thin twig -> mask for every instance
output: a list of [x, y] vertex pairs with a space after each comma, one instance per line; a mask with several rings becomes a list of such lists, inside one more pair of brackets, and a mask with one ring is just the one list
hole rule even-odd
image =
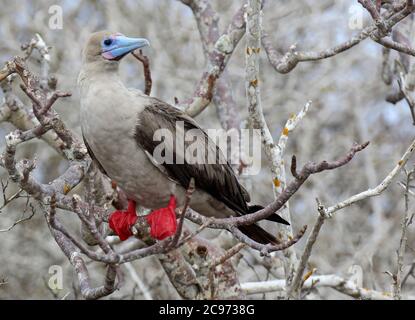
[[218, 257], [211, 261], [211, 268], [214, 268], [219, 265], [224, 263], [224, 262], [228, 260], [238, 253], [239, 253], [240, 249], [241, 251], [244, 247], [248, 246], [244, 243], [239, 243], [234, 246], [226, 251], [222, 256]]
[[176, 247], [179, 241], [182, 232], [184, 220], [186, 215], [185, 214], [190, 204], [191, 199], [192, 195], [195, 190], [195, 182], [194, 178], [191, 178], [187, 189], [186, 192], [184, 205], [180, 212], [179, 224], [178, 224], [176, 232], [173, 239], [172, 238], [171, 246], [172, 248]]
[[312, 249], [316, 241], [322, 226], [324, 223], [326, 217], [324, 214], [324, 208], [318, 200], [317, 201], [319, 214], [316, 222], [314, 225], [310, 235], [305, 246], [305, 248], [302, 254], [291, 285], [288, 289], [287, 295], [289, 298], [298, 299], [301, 293], [301, 286], [303, 283], [302, 278], [303, 280], [303, 274], [306, 266], [311, 255]]
[[408, 160], [415, 151], [415, 140], [413, 140], [411, 144], [399, 160], [396, 165], [393, 169], [383, 180], [380, 184], [373, 188], [371, 188], [358, 194], [354, 195], [347, 199], [325, 209], [325, 213], [328, 217], [332, 217], [336, 212], [357, 202], [372, 197], [380, 195], [390, 184], [397, 175], [406, 164]]
[[3, 229], [0, 229], [0, 232], [7, 232], [11, 230], [17, 225], [29, 220], [35, 215], [36, 211], [32, 204], [30, 203], [29, 205], [31, 209], [31, 214], [25, 218], [24, 215], [26, 211], [25, 209], [23, 212], [22, 218], [21, 218], [17, 220], [11, 225], [7, 228]]
[[[295, 45], [291, 46], [289, 50], [284, 55], [280, 55], [274, 47], [267, 33], [263, 32], [262, 37], [262, 44], [267, 54], [268, 60], [277, 72], [285, 74], [293, 70], [300, 62], [313, 61], [329, 58], [348, 50], [370, 37], [381, 43], [393, 49], [401, 51], [410, 54], [415, 54], [415, 50], [406, 48], [403, 48], [403, 45], [389, 45], [392, 43], [387, 40], [381, 40], [386, 34], [378, 28], [378, 26], [375, 22], [374, 24], [365, 28], [359, 33], [347, 41], [328, 49], [318, 52], [304, 52], [298, 51]], [[395, 6], [390, 10], [381, 15], [381, 23], [388, 31], [395, 25], [409, 15], [415, 10], [411, 1], [406, 2], [408, 3], [403, 2]]]
[[149, 58], [145, 55], [143, 55], [142, 50], [139, 50], [139, 52], [132, 52], [132, 55], [143, 64], [143, 68], [145, 83], [145, 87], [144, 92], [146, 95], [150, 95], [152, 87], [152, 81], [150, 65]]
[[412, 177], [415, 173], [415, 169], [413, 169], [408, 172], [404, 169], [406, 176], [406, 186], [404, 196], [405, 208], [405, 212], [401, 224], [401, 235], [399, 247], [397, 251], [397, 264], [396, 271], [393, 278], [394, 280], [394, 298], [398, 300], [402, 298], [401, 294], [402, 278], [402, 272], [404, 260], [404, 256], [407, 244], [407, 236], [408, 228], [411, 222], [411, 214], [409, 210], [409, 188]]

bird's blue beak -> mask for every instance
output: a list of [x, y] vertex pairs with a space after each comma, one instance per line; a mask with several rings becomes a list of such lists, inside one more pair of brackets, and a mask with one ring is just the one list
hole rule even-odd
[[150, 45], [149, 40], [142, 38], [130, 38], [125, 36], [121, 34], [116, 34], [104, 39], [103, 39], [101, 43], [102, 51], [102, 57], [109, 60], [119, 60], [127, 54], [137, 49]]

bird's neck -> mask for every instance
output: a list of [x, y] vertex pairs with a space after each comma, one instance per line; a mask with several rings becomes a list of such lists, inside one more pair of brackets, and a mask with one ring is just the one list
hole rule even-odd
[[100, 83], [113, 84], [118, 86], [122, 84], [119, 76], [118, 65], [111, 64], [99, 62], [93, 62], [91, 63], [87, 63], [83, 65], [79, 74], [78, 79], [78, 85], [81, 91], [81, 93], [86, 90], [89, 90], [90, 86], [96, 83]]

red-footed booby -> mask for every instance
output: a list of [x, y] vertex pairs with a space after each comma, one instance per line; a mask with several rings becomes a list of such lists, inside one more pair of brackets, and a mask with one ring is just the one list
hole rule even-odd
[[[152, 156], [160, 141], [154, 141], [154, 134], [159, 129], [166, 129], [175, 136], [179, 127], [185, 132], [196, 129], [205, 149], [214, 148], [219, 158], [224, 159], [221, 151], [193, 119], [180, 110], [156, 98], [145, 95], [137, 90], [125, 88], [118, 74], [119, 61], [127, 54], [139, 48], [149, 45], [148, 40], [141, 38], [130, 38], [118, 33], [102, 31], [91, 35], [83, 51], [82, 67], [78, 81], [81, 97], [81, 125], [84, 140], [90, 154], [101, 170], [125, 192], [129, 200], [129, 205], [126, 211], [118, 213], [117, 219], [129, 219], [136, 216], [135, 202], [149, 209], [155, 209], [149, 215], [149, 222], [153, 236], [160, 240], [175, 233], [176, 221], [174, 210], [176, 206], [182, 206], [185, 201], [186, 190], [192, 177], [195, 182], [196, 189], [191, 198], [190, 208], [205, 216], [219, 218], [244, 215], [258, 210], [261, 206], [249, 206], [250, 197], [246, 190], [239, 183], [232, 169], [226, 161], [219, 161], [215, 163], [190, 163], [179, 156], [181, 151], [177, 144], [164, 141], [166, 152], [172, 152], [175, 156], [173, 163], [160, 163]], [[273, 236], [257, 225], [239, 226], [241, 231], [254, 240], [262, 244], [278, 242]], [[160, 229], [165, 219], [171, 219], [173, 214], [174, 226], [157, 232], [153, 230]], [[273, 214], [268, 220], [285, 224], [289, 224], [277, 214]], [[116, 231], [115, 218], [109, 224]], [[126, 239], [128, 235], [118, 233], [121, 239]], [[184, 141], [184, 149], [192, 142]], [[181, 128], [175, 124], [182, 122]]]

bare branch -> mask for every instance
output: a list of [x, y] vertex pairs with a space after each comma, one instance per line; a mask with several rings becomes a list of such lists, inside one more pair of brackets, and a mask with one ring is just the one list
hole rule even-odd
[[369, 189], [358, 194], [354, 195], [349, 198], [334, 205], [325, 209], [324, 211], [326, 216], [331, 217], [338, 211], [359, 201], [372, 197], [376, 196], [380, 194], [389, 186], [392, 181], [405, 165], [410, 157], [413, 153], [415, 149], [415, 139], [393, 169], [384, 179], [378, 186]]
[[306, 243], [305, 248], [301, 257], [291, 285], [288, 289], [287, 296], [291, 298], [298, 299], [301, 291], [301, 287], [304, 283], [302, 280], [304, 271], [311, 254], [312, 249], [317, 239], [318, 235], [325, 220], [324, 212], [323, 210], [324, 208], [317, 199], [319, 214], [317, 220]]
[[[323, 275], [319, 276], [310, 276], [304, 283], [304, 288], [319, 287], [327, 287], [332, 288], [351, 297], [358, 299], [375, 300], [392, 300], [392, 296], [391, 293], [385, 292], [381, 292], [364, 288], [358, 286], [352, 281], [348, 280], [336, 275]], [[271, 280], [269, 281], [241, 283], [242, 288], [246, 294], [250, 294], [267, 292], [280, 291], [286, 288], [285, 280]]]
[[132, 264], [130, 263], [126, 263], [124, 264], [128, 271], [131, 277], [141, 291], [146, 301], [147, 300], [153, 300], [153, 298], [150, 293], [148, 288], [145, 285], [141, 279], [136, 272]]
[[[327, 49], [319, 52], [300, 52], [296, 50], [296, 46], [294, 45], [290, 47], [289, 51], [282, 56], [274, 49], [268, 35], [264, 32], [262, 36], [262, 44], [267, 54], [269, 61], [276, 71], [284, 74], [289, 72], [295, 68], [299, 62], [320, 60], [332, 57], [349, 49], [357, 45], [364, 40], [370, 37], [383, 44], [389, 45], [389, 48], [398, 50], [410, 54], [414, 54], [415, 51], [402, 45], [395, 43], [395, 44], [388, 40], [381, 40], [386, 34], [381, 31], [376, 24], [365, 28], [358, 34], [354, 36], [349, 40], [332, 48]], [[381, 24], [383, 29], [390, 30], [396, 24], [402, 20], [414, 11], [414, 7], [409, 0], [407, 4], [403, 3], [392, 7], [392, 9], [380, 16], [379, 24]]]
[[394, 298], [398, 300], [402, 298], [401, 290], [402, 284], [402, 272], [404, 261], [404, 256], [408, 240], [407, 235], [409, 226], [412, 222], [413, 214], [409, 210], [409, 192], [410, 184], [413, 179], [413, 175], [415, 174], [415, 169], [413, 169], [408, 172], [407, 173], [405, 169], [406, 176], [405, 191], [404, 195], [405, 205], [405, 213], [402, 219], [401, 226], [401, 235], [399, 247], [397, 251], [397, 266], [396, 271], [394, 277]]
[[150, 95], [152, 87], [152, 81], [150, 65], [149, 59], [147, 56], [143, 55], [142, 50], [139, 50], [139, 52], [132, 52], [132, 55], [143, 64], [143, 68], [145, 83], [145, 87], [144, 92], [146, 95]]
[[228, 230], [240, 241], [246, 244], [252, 248], [258, 250], [264, 256], [268, 256], [272, 252], [284, 250], [292, 246], [300, 240], [304, 234], [308, 226], [305, 226], [291, 239], [281, 243], [277, 245], [270, 244], [264, 245], [257, 242], [251, 239], [234, 226], [231, 226]]
[[176, 247], [179, 242], [180, 237], [182, 232], [184, 220], [185, 218], [185, 214], [189, 206], [193, 192], [195, 191], [195, 182], [194, 178], [191, 178], [189, 184], [189, 185], [186, 191], [186, 196], [184, 205], [180, 212], [179, 224], [178, 224], [176, 232], [172, 240], [171, 245], [172, 248]]
[[[327, 170], [332, 170], [345, 165], [352, 160], [355, 154], [361, 151], [368, 146], [369, 142], [362, 144], [355, 144], [345, 156], [341, 157], [337, 160], [331, 162], [323, 161], [317, 164], [312, 162], [305, 164], [298, 174], [298, 178], [290, 182], [281, 194], [277, 197], [278, 198], [263, 209], [256, 212], [239, 217], [234, 217], [218, 219], [219, 218], [212, 219], [212, 223], [208, 227], [215, 228], [220, 228], [232, 226], [247, 225], [257, 222], [266, 218], [280, 209], [301, 186], [306, 181], [310, 175]], [[188, 210], [187, 217], [194, 222], [200, 224], [206, 221], [206, 219], [195, 213]]]
[[246, 247], [246, 244], [242, 243], [239, 243], [234, 246], [226, 251], [223, 255], [214, 259], [211, 263], [211, 267], [214, 268], [219, 265], [224, 263], [227, 259], [228, 260], [237, 254], [241, 250], [245, 247]]
[[31, 209], [31, 212], [29, 216], [25, 217], [24, 217], [26, 210], [26, 209], [24, 210], [21, 218], [17, 220], [11, 225], [7, 228], [3, 229], [0, 229], [0, 232], [7, 232], [14, 228], [17, 225], [29, 220], [35, 215], [36, 211], [32, 204], [30, 203], [29, 205]]
[[193, 117], [199, 114], [208, 106], [212, 99], [214, 86], [217, 80], [224, 70], [231, 56], [239, 41], [245, 33], [244, 6], [242, 6], [236, 13], [233, 18], [227, 29], [217, 40], [211, 53], [209, 54], [208, 65], [195, 89], [192, 97], [179, 104], [180, 108], [185, 110], [187, 114]]

